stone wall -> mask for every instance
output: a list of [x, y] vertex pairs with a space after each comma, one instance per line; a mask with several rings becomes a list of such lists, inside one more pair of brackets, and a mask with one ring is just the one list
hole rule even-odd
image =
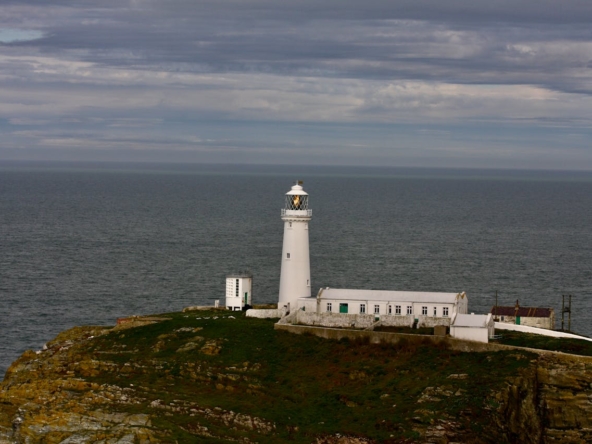
[[326, 327], [333, 328], [349, 328], [364, 329], [370, 327], [375, 321], [374, 315], [366, 314], [350, 314], [332, 313], [328, 312], [324, 313], [317, 313], [299, 310], [296, 315], [295, 324]]
[[451, 318], [449, 317], [442, 317], [422, 316], [418, 316], [418, 327], [434, 327], [438, 325], [450, 326]]
[[[295, 324], [325, 327], [332, 328], [350, 328], [363, 329], [371, 327], [378, 316], [381, 326], [392, 327], [411, 327], [416, 319], [415, 315], [383, 315], [377, 316], [373, 314], [348, 314], [329, 312], [315, 313], [317, 312], [299, 310], [296, 319]], [[418, 322], [418, 327], [433, 327], [437, 325], [442, 325], [448, 327], [450, 324], [450, 318], [446, 317], [417, 316]]]
[[380, 317], [380, 326], [391, 327], [410, 327], [413, 325], [415, 317], [412, 315], [406, 315], [384, 316], [384, 315]]

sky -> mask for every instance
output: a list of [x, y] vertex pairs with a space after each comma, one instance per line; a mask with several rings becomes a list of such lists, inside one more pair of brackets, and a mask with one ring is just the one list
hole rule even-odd
[[592, 170], [592, 0], [193, 0], [0, 0], [0, 160], [121, 161], [200, 163], [334, 165]]

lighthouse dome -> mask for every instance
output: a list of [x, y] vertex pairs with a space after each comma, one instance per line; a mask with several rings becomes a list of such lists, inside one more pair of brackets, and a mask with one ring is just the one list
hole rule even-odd
[[303, 189], [302, 185], [299, 183], [297, 183], [290, 188], [292, 189], [285, 194], [287, 195], [309, 195]]

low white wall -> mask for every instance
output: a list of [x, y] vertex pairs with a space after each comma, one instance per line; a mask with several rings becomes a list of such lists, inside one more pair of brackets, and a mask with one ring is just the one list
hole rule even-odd
[[[316, 313], [312, 311], [304, 310], [298, 310], [294, 323], [303, 325], [318, 326], [336, 328], [369, 328], [374, 322], [378, 316], [381, 326], [404, 327], [411, 327], [416, 317], [412, 315], [387, 315], [361, 314], [347, 314], [331, 312], [326, 312]], [[418, 327], [433, 327], [437, 325], [449, 326], [451, 319], [447, 317], [418, 316]]]
[[410, 327], [413, 325], [415, 317], [412, 315], [383, 315], [380, 316], [381, 326], [392, 327]]
[[278, 309], [250, 309], [246, 310], [246, 317], [261, 318], [280, 318], [284, 316], [287, 310], [283, 307]]
[[592, 338], [589, 338], [573, 334], [561, 332], [545, 329], [520, 325], [508, 324], [501, 322], [495, 322], [495, 329], [506, 330], [510, 330], [536, 334], [552, 337], [568, 338], [579, 339], [588, 341], [592, 342]]
[[451, 317], [435, 317], [429, 316], [421, 315], [417, 316], [418, 320], [418, 327], [434, 327], [438, 325], [450, 326], [451, 321]]
[[336, 328], [368, 328], [375, 322], [374, 315], [364, 314], [344, 314], [327, 312], [318, 314], [313, 312], [299, 310], [297, 313], [295, 323], [313, 326], [318, 326]]

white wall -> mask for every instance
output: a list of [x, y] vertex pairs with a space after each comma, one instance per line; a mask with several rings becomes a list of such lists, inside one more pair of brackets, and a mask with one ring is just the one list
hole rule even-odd
[[279, 318], [283, 317], [286, 313], [285, 308], [280, 308], [278, 309], [250, 309], [246, 311], [246, 317], [261, 318]]
[[[392, 306], [392, 316], [408, 316], [407, 311], [408, 306], [412, 306], [412, 316], [418, 319], [428, 317], [435, 318], [442, 318], [451, 319], [455, 309], [455, 304], [431, 303], [399, 302], [390, 302], [371, 300], [351, 300], [329, 299], [322, 299], [319, 308], [319, 313], [325, 313], [327, 310], [327, 303], [332, 303], [332, 313], [339, 313], [339, 307], [341, 303], [348, 303], [348, 314], [360, 314], [360, 305], [365, 304], [365, 314], [374, 315], [374, 306], [379, 304], [380, 316], [388, 315], [388, 306]], [[422, 315], [422, 306], [428, 307], [427, 315]], [[443, 316], [443, 311], [444, 307], [448, 307], [448, 317]], [[401, 315], [396, 315], [396, 306], [401, 306]], [[433, 314], [433, 310], [435, 306], [437, 311], [436, 317]], [[449, 325], [449, 320], [446, 324]], [[444, 325], [442, 324], [434, 324], [437, 325]]]
[[[282, 218], [284, 221], [284, 232], [281, 265], [280, 284], [278, 306], [283, 306], [290, 302], [290, 307], [296, 307], [298, 298], [307, 297], [311, 296], [310, 266], [308, 224], [310, 219], [309, 217], [298, 218], [286, 216]], [[301, 212], [306, 214], [306, 210]], [[298, 211], [292, 211], [294, 214]]]
[[295, 323], [314, 326], [318, 326], [334, 328], [369, 328], [374, 322], [374, 315], [345, 314], [333, 313], [317, 313], [306, 311], [298, 310], [296, 317]]
[[[241, 310], [244, 305], [245, 295], [246, 294], [247, 304], [252, 305], [252, 278], [248, 277], [242, 277], [238, 278], [234, 277], [226, 277], [226, 297], [225, 306], [234, 308], [238, 306]], [[239, 282], [238, 295], [236, 297], [236, 284], [237, 278]]]
[[546, 336], [551, 337], [568, 338], [579, 339], [588, 341], [592, 342], [592, 338], [589, 338], [573, 334], [550, 330], [546, 329], [527, 326], [521, 325], [507, 324], [502, 322], [495, 322], [495, 329], [506, 330], [521, 331], [521, 332], [537, 334]]
[[458, 339], [468, 340], [480, 342], [488, 343], [489, 335], [489, 329], [485, 327], [481, 328], [473, 327], [460, 327], [450, 326], [450, 332], [451, 336]]

